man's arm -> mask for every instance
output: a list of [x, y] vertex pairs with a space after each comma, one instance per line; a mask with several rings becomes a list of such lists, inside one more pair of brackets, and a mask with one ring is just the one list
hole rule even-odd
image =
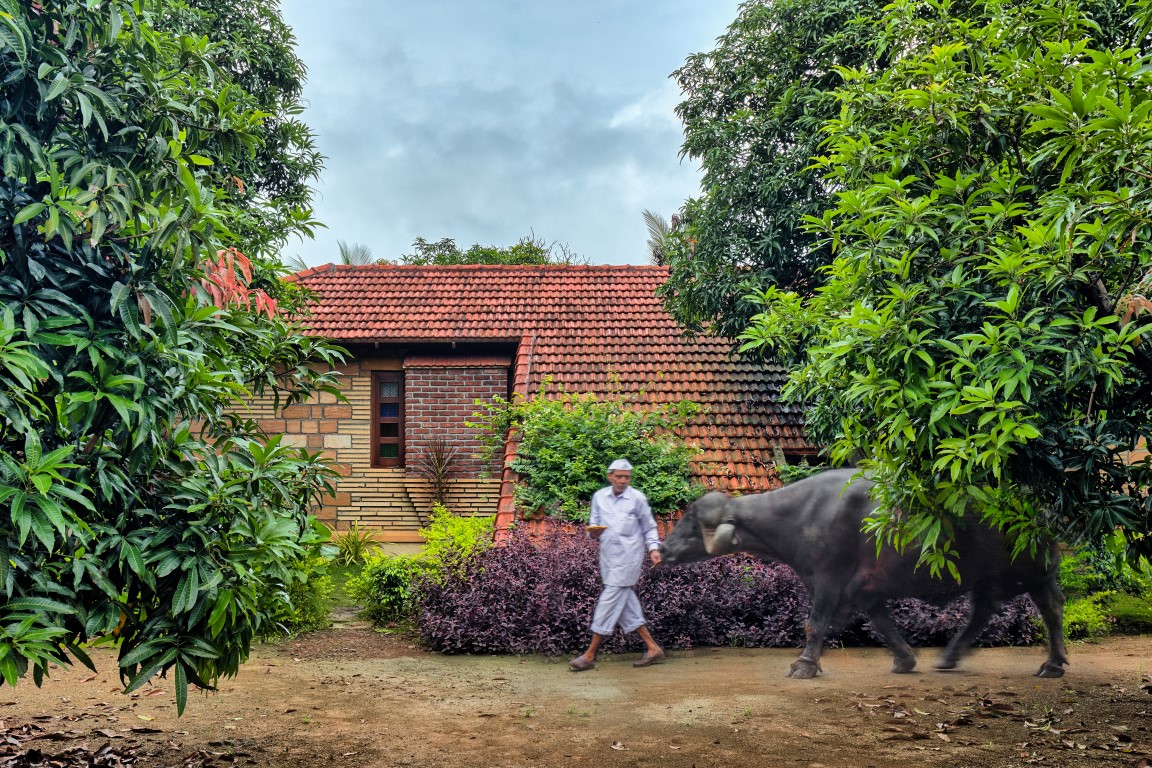
[[[602, 521], [603, 517], [599, 502], [600, 492], [593, 493], [591, 501], [588, 526], [592, 526], [605, 525]], [[599, 530], [586, 532], [593, 540], [598, 540], [603, 531]]]
[[645, 495], [641, 495], [636, 508], [637, 516], [642, 530], [651, 561], [656, 565], [660, 564], [662, 560], [659, 550], [660, 543], [655, 520]]

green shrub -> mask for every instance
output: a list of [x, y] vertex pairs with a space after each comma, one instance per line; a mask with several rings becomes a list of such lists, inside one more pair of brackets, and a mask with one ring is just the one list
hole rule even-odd
[[379, 546], [370, 531], [363, 531], [358, 527], [358, 522], [354, 520], [348, 531], [335, 535], [332, 541], [337, 550], [336, 560], [344, 565], [355, 565], [365, 563], [368, 558]]
[[559, 387], [549, 392], [551, 382], [546, 381], [530, 399], [518, 395], [510, 402], [501, 399], [481, 404], [485, 409], [470, 425], [484, 429], [490, 453], [502, 449], [510, 429], [519, 433], [518, 457], [510, 464], [522, 480], [515, 490], [516, 504], [521, 511], [542, 513], [564, 520], [587, 522], [591, 495], [606, 484], [606, 465], [616, 458], [627, 458], [634, 467], [633, 484], [645, 493], [655, 515], [667, 514], [683, 508], [703, 492], [703, 487], [691, 483], [689, 462], [698, 452], [674, 436], [701, 408], [687, 399], [673, 404], [644, 404], [644, 394], [626, 396], [617, 391], [602, 397], [592, 394], [572, 394]]
[[418, 607], [416, 582], [422, 579], [442, 583], [446, 574], [459, 574], [474, 556], [492, 546], [495, 516], [457, 516], [443, 505], [435, 504], [431, 513], [429, 526], [420, 530], [426, 540], [426, 546], [418, 556], [397, 556], [381, 554], [370, 559], [358, 575], [349, 580], [346, 589], [349, 595], [364, 606], [363, 615], [378, 625], [409, 621]]
[[276, 601], [277, 608], [272, 622], [264, 625], [260, 634], [264, 640], [322, 629], [330, 626], [330, 604], [334, 586], [328, 571], [329, 562], [328, 558], [313, 555], [304, 560], [294, 572], [294, 578], [282, 588], [288, 602]]
[[1107, 634], [1111, 627], [1111, 620], [1104, 607], [1114, 593], [1110, 591], [1095, 593], [1087, 597], [1073, 599], [1067, 602], [1064, 609], [1064, 627], [1066, 636], [1070, 639], [1086, 639]]
[[495, 526], [495, 516], [456, 516], [445, 505], [435, 504], [431, 513], [428, 527], [421, 529], [427, 543], [419, 558], [434, 572], [446, 569], [459, 570], [470, 557], [492, 546]]
[[1125, 557], [1125, 541], [1120, 535], [1114, 534], [1097, 543], [1080, 546], [1062, 559], [1060, 569], [1061, 586], [1068, 597], [1080, 597], [1103, 591], [1121, 591], [1135, 596], [1152, 592], [1152, 576], [1146, 562], [1136, 569]]
[[417, 556], [405, 555], [392, 555], [381, 553], [370, 558], [359, 574], [348, 581], [346, 588], [349, 595], [364, 606], [363, 615], [374, 623], [382, 625], [406, 621], [411, 618], [414, 607], [412, 583], [414, 573], [424, 567]]
[[819, 465], [810, 465], [806, 463], [796, 465], [790, 464], [781, 464], [776, 466], [776, 473], [782, 484], [786, 485], [816, 474], [828, 468], [827, 466]]
[[1152, 602], [1142, 597], [1125, 593], [1117, 593], [1108, 604], [1108, 612], [1114, 623], [1116, 631], [1131, 634], [1141, 634], [1152, 633]]

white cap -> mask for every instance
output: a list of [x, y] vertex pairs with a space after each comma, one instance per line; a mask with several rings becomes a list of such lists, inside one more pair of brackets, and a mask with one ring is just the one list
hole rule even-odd
[[617, 459], [610, 464], [608, 468], [608, 472], [617, 471], [633, 471], [633, 466], [625, 459]]

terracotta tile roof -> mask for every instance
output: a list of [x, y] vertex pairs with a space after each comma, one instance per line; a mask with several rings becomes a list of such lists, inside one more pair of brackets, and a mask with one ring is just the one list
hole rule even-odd
[[571, 392], [603, 392], [613, 376], [625, 394], [644, 389], [653, 403], [692, 399], [707, 408], [690, 426], [684, 436], [703, 450], [693, 470], [704, 483], [726, 490], [764, 490], [777, 484], [771, 465], [774, 445], [788, 453], [812, 451], [803, 437], [800, 411], [776, 401], [785, 377], [784, 370], [732, 357], [726, 342], [710, 337], [686, 339], [654, 294], [667, 277], [667, 268], [647, 266], [488, 266], [426, 267], [389, 265], [325, 266], [300, 272], [292, 278], [318, 294], [309, 323], [313, 332], [342, 342], [455, 341], [514, 341], [519, 345], [513, 369], [516, 391], [534, 392], [546, 375]]

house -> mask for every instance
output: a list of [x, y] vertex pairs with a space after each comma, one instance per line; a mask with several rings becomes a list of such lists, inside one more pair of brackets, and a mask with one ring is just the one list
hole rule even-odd
[[431, 507], [432, 488], [417, 470], [431, 442], [441, 437], [457, 450], [458, 472], [451, 484], [448, 505], [458, 513], [497, 513], [500, 526], [513, 520], [512, 473], [503, 468], [516, 449], [513, 443], [486, 464], [479, 459], [480, 435], [464, 424], [478, 409], [475, 401], [535, 392], [546, 377], [569, 392], [602, 392], [614, 385], [624, 394], [645, 390], [649, 402], [692, 400], [705, 407], [682, 436], [702, 450], [692, 469], [697, 479], [711, 488], [751, 493], [776, 486], [773, 467], [782, 457], [793, 461], [815, 452], [803, 437], [801, 413], [777, 400], [785, 371], [731, 356], [728, 343], [710, 337], [686, 338], [654, 294], [667, 277], [667, 268], [651, 266], [324, 266], [299, 272], [293, 279], [317, 295], [308, 324], [313, 332], [338, 342], [351, 353], [343, 367], [345, 404], [328, 395], [274, 415], [268, 402], [252, 404], [267, 431], [284, 433], [288, 442], [321, 451], [336, 462], [341, 476], [336, 494], [326, 500], [319, 518], [340, 530], [355, 522], [376, 530], [383, 541], [418, 541], [416, 530]]

